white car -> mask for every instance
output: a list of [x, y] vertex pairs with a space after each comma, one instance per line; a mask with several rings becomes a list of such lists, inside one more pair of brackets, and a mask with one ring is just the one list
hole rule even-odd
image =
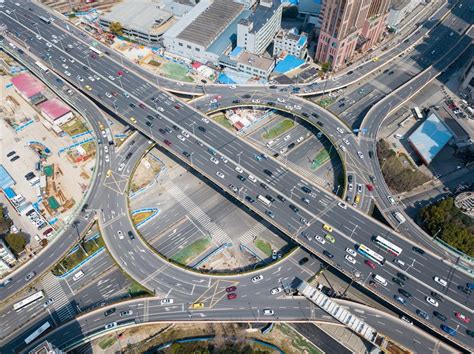
[[119, 166], [118, 169], [119, 172], [122, 171], [125, 166], [125, 163], [122, 162]]
[[105, 160], [107, 163], [111, 160], [110, 159], [108, 154], [105, 154]]
[[393, 197], [391, 196], [387, 196], [387, 198], [389, 201], [391, 205], [395, 205], [396, 203]]
[[229, 88], [232, 89], [236, 89], [236, 85], [230, 85]]
[[253, 283], [257, 283], [261, 281], [262, 279], [263, 281], [263, 275], [259, 274], [260, 275], [257, 275], [251, 278], [251, 280]]
[[117, 326], [117, 322], [113, 322], [111, 323], [107, 324], [103, 327], [106, 329], [110, 329], [118, 327]]
[[201, 119], [204, 123], [208, 124], [209, 122], [209, 120], [207, 118], [203, 117]]
[[336, 127], [336, 129], [339, 133], [343, 134], [344, 132], [344, 130], [342, 128], [338, 127]]
[[175, 83], [179, 86], [183, 86], [184, 84], [181, 82], [177, 82]]
[[285, 108], [289, 110], [293, 110], [293, 106], [287, 105], [285, 105]]
[[161, 107], [157, 107], [157, 108], [160, 112], [164, 112], [164, 109]]
[[343, 141], [346, 145], [350, 145], [350, 142], [345, 138], [342, 139]]
[[166, 305], [173, 304], [174, 302], [174, 300], [170, 298], [166, 298], [161, 300], [161, 305]]
[[291, 135], [288, 135], [284, 137], [284, 141], [286, 141], [290, 139], [291, 137]]
[[256, 104], [260, 103], [260, 100], [259, 99], [252, 99], [252, 103], [258, 103]]
[[210, 161], [217, 165], [218, 164], [219, 164], [218, 158], [217, 160], [216, 158], [212, 156], [210, 159]]
[[226, 178], [225, 177], [223, 173], [219, 171], [215, 173], [217, 174], [216, 175], [222, 179]]
[[435, 307], [438, 307], [439, 305], [438, 301], [437, 301], [432, 298], [428, 296], [425, 298], [427, 302]]
[[184, 142], [186, 139], [184, 136], [180, 135], [178, 135], [177, 138], [182, 141]]
[[65, 72], [64, 70], [64, 74], [67, 76], [71, 76], [71, 73], [70, 72], [66, 70]]
[[211, 104], [217, 103], [217, 99], [213, 99], [208, 102]]
[[117, 232], [119, 239], [123, 239], [124, 237], [123, 232], [120, 230]]
[[235, 171], [239, 173], [243, 173], [243, 170], [238, 166], [236, 166], [235, 169]]
[[345, 255], [345, 257], [344, 258], [349, 262], [353, 264], [356, 264], [356, 260], [352, 257], [349, 255]]
[[258, 182], [257, 181], [257, 180], [254, 176], [250, 175], [248, 175], [248, 180], [249, 180], [254, 183]]
[[119, 315], [120, 315], [120, 317], [132, 316], [131, 315], [133, 314], [133, 310], [123, 310], [125, 311], [121, 311]]
[[97, 75], [95, 74], [92, 76], [96, 79], [95, 80], [99, 81], [100, 79], [101, 78]]
[[351, 192], [353, 191], [353, 184], [352, 183], [348, 185], [348, 189], [350, 193]]
[[356, 251], [352, 249], [348, 248], [346, 248], [345, 251], [353, 257], [356, 257], [357, 255]]
[[345, 146], [341, 144], [340, 146], [339, 144], [340, 149], [344, 152], [346, 152], [346, 147]]
[[112, 81], [116, 80], [115, 79], [112, 75], [108, 75], [108, 78]]
[[46, 308], [48, 306], [55, 301], [54, 300], [53, 298], [49, 298], [44, 304], [43, 306]]
[[363, 153], [360, 151], [357, 152], [357, 153], [360, 159], [363, 159], [364, 157]]
[[271, 290], [271, 295], [274, 295], [280, 293], [283, 289], [281, 287], [277, 287], [272, 289]]
[[109, 92], [105, 92], [105, 96], [109, 98], [112, 98], [112, 96]]
[[182, 135], [186, 137], [187, 138], [191, 137], [190, 136], [188, 132], [184, 130], [182, 131]]
[[77, 79], [81, 82], [85, 81], [84, 80], [81, 76], [78, 76]]
[[107, 153], [109, 152], [109, 149], [107, 145], [104, 145], [104, 152]]
[[68, 69], [68, 65], [67, 65], [63, 63], [62, 66], [63, 68]]
[[221, 156], [221, 159], [223, 163], [227, 163], [228, 161], [228, 159], [223, 156]]
[[294, 105], [294, 108], [300, 110], [301, 110], [301, 106], [299, 105]]
[[95, 81], [95, 78], [93, 76], [89, 76], [88, 79], [93, 82]]
[[338, 205], [340, 207], [343, 209], [347, 209], [347, 205], [345, 203], [341, 202], [339, 202]]
[[326, 240], [322, 237], [318, 235], [316, 235], [315, 238], [315, 240], [322, 244], [325, 244], [326, 242]]
[[52, 45], [51, 43], [47, 43], [46, 45], [49, 49], [50, 47], [51, 49]]
[[299, 143], [303, 141], [304, 139], [304, 137], [302, 136], [297, 139], [297, 143]]
[[263, 311], [263, 315], [268, 316], [272, 316], [274, 315], [274, 311], [271, 309], [264, 309]]
[[447, 285], [447, 281], [443, 279], [436, 276], [433, 279], [434, 281], [444, 287], [448, 286]]
[[281, 103], [285, 103], [285, 100], [282, 98], [277, 98], [277, 101]]

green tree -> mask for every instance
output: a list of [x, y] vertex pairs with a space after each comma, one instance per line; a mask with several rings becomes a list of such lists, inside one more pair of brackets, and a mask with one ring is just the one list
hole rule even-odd
[[21, 253], [25, 248], [26, 244], [26, 236], [25, 234], [20, 232], [21, 233], [10, 233], [5, 236], [5, 241], [13, 252], [17, 255]]
[[122, 35], [123, 33], [123, 28], [120, 22], [112, 22], [110, 25], [110, 31], [116, 35]]

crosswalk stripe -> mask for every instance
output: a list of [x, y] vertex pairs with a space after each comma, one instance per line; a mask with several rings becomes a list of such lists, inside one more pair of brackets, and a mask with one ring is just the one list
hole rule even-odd
[[42, 284], [45, 291], [49, 298], [53, 298], [54, 300], [50, 306], [54, 308], [61, 322], [65, 322], [71, 319], [75, 316], [75, 311], [73, 307], [69, 301], [68, 297], [66, 293], [62, 287], [58, 278], [51, 273], [48, 273], [42, 280]]

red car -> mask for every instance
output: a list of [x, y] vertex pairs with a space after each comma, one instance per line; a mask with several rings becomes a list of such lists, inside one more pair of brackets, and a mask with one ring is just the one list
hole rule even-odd
[[363, 262], [371, 268], [374, 269], [376, 269], [376, 268], [375, 264], [371, 261], [369, 260], [365, 260], [365, 262]]
[[229, 287], [228, 287], [225, 289], [227, 293], [231, 293], [235, 291], [236, 291], [236, 287], [235, 286], [231, 286]]
[[48, 228], [47, 230], [43, 232], [43, 235], [46, 236], [50, 233], [53, 232], [53, 228]]
[[217, 100], [222, 98], [222, 96], [221, 95], [217, 95], [216, 97], [215, 95], [215, 99], [217, 99]]
[[165, 139], [164, 142], [166, 145], [171, 146], [172, 143], [168, 140]]
[[145, 109], [146, 108], [144, 104], [143, 103], [139, 103], [139, 107], [143, 109]]
[[174, 105], [174, 108], [178, 110], [180, 109], [180, 106], [178, 105]]
[[227, 298], [230, 300], [236, 299], [237, 298], [237, 294], [233, 293], [231, 293], [227, 295]]
[[374, 189], [373, 185], [369, 184], [366, 185], [366, 186], [369, 191], [373, 191]]
[[455, 314], [456, 318], [457, 318], [465, 323], [469, 323], [470, 322], [470, 318], [464, 315], [459, 312], [455, 312]]

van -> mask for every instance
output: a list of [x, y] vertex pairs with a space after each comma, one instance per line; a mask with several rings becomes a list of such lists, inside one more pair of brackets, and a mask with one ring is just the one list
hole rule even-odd
[[399, 259], [395, 259], [394, 262], [394, 263], [398, 264], [402, 266], [405, 266], [405, 262]]
[[248, 176], [248, 180], [249, 180], [254, 183], [258, 182], [257, 181], [257, 180], [254, 176], [250, 175]]
[[81, 270], [79, 271], [76, 273], [75, 273], [73, 277], [73, 281], [76, 281], [80, 279], [84, 276], [84, 272]]
[[387, 286], [388, 283], [387, 282], [385, 278], [381, 277], [381, 276], [376, 274], [373, 279], [380, 284], [384, 285], [382, 286]]

